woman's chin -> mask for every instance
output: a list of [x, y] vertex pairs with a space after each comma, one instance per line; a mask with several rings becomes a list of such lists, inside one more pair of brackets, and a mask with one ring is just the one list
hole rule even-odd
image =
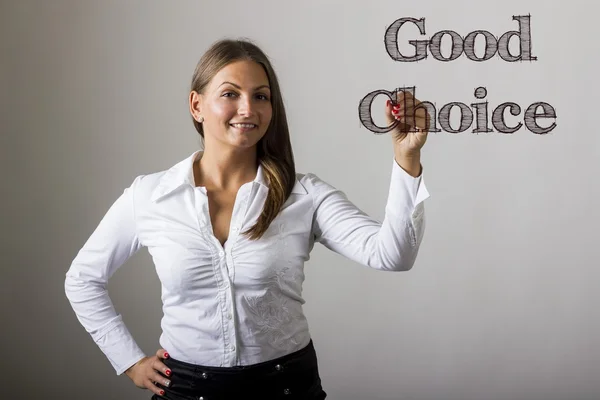
[[234, 134], [229, 136], [229, 140], [230, 144], [237, 147], [241, 147], [246, 148], [255, 146], [262, 137], [259, 132], [255, 130], [254, 132], [243, 132], [245, 133], [234, 132]]
[[226, 142], [233, 148], [242, 150], [251, 148], [257, 145], [258, 140], [252, 140], [252, 138], [229, 138], [231, 139]]

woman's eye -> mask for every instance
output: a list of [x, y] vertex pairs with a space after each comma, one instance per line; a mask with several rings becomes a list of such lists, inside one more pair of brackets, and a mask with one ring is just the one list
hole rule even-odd
[[[269, 97], [266, 95], [262, 94], [258, 94], [256, 97], [261, 100], [269, 101]], [[224, 97], [232, 97], [237, 96], [237, 94], [233, 92], [226, 92], [221, 95]]]

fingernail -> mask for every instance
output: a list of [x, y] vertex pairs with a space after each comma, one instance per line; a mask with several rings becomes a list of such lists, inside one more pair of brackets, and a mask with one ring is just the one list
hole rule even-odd
[[159, 392], [162, 397], [165, 393], [164, 390], [162, 390]]
[[171, 382], [170, 380], [165, 380], [165, 386], [169, 387]]
[[171, 374], [171, 370], [167, 369], [166, 371], [166, 375], [170, 376]]
[[170, 357], [169, 356], [169, 355], [166, 351], [164, 354], [165, 359], [166, 358]]

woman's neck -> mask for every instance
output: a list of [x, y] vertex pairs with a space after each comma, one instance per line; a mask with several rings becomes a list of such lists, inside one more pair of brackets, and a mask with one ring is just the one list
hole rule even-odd
[[255, 179], [257, 172], [257, 165], [256, 146], [242, 151], [225, 151], [221, 149], [218, 151], [213, 151], [209, 148], [205, 149], [200, 159], [194, 163], [194, 175], [196, 186], [203, 186], [210, 190], [236, 191], [245, 183], [250, 182]]

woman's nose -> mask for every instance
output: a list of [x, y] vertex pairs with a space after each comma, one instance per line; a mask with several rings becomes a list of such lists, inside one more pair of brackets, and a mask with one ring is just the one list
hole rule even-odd
[[238, 108], [238, 114], [246, 116], [250, 116], [254, 114], [254, 106], [252, 103], [251, 99], [247, 97], [243, 98], [240, 98], [240, 100]]

